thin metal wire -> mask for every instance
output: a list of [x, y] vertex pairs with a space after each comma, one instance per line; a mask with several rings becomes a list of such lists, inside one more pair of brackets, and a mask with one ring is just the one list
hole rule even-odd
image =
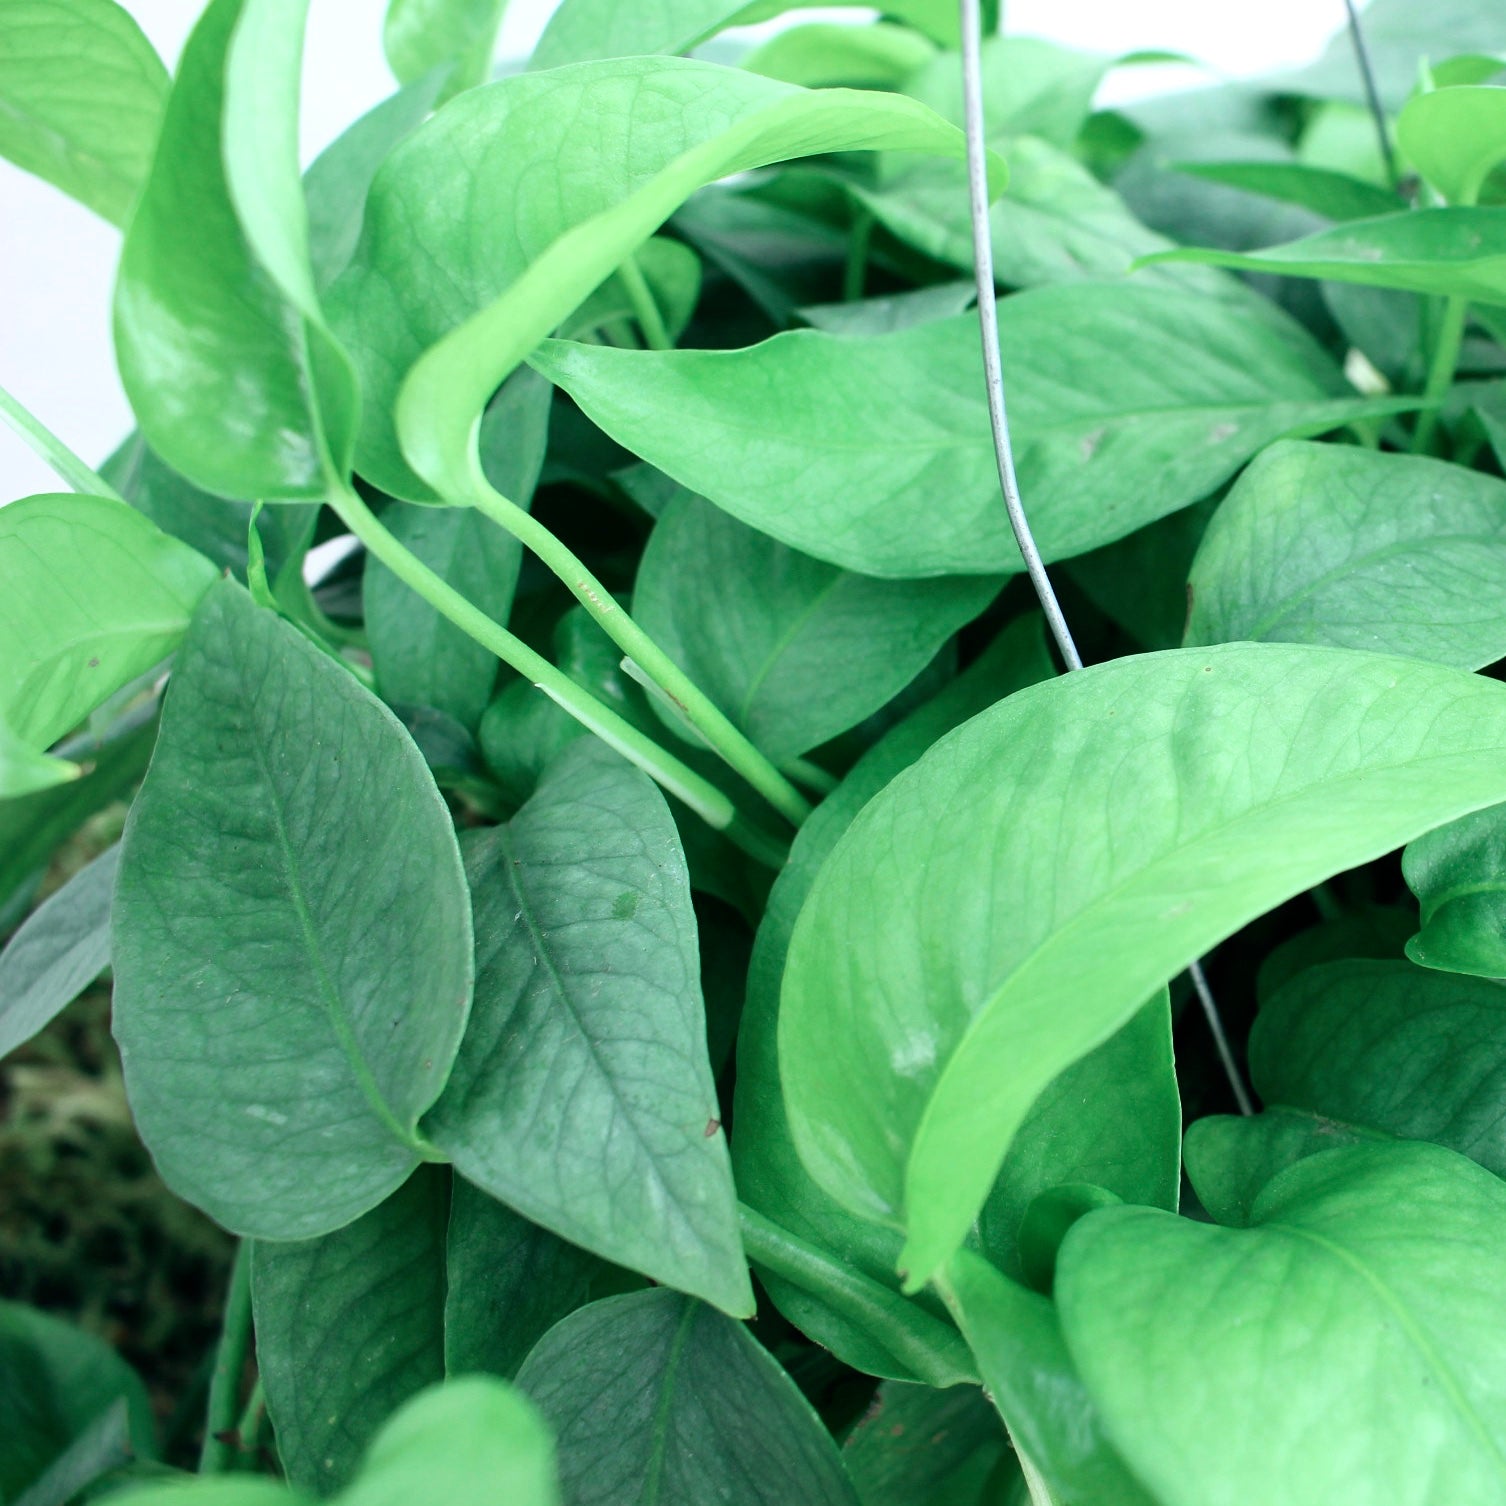
[[1367, 100], [1374, 124], [1390, 187], [1394, 190], [1399, 187], [1400, 179], [1394, 148], [1355, 0], [1345, 0], [1349, 31]]
[[[1018, 488], [1008, 424], [1000, 344], [991, 239], [981, 64], [982, 25], [979, 0], [959, 0], [963, 67], [963, 95], [977, 301], [989, 411], [1000, 484], [1009, 520], [1045, 618], [1069, 672], [1082, 669], [1083, 663], [1039, 553]], [[1225, 1072], [1242, 1115], [1253, 1115], [1254, 1107], [1235, 1060], [1215, 1001], [1200, 962], [1194, 961], [1188, 969]]]

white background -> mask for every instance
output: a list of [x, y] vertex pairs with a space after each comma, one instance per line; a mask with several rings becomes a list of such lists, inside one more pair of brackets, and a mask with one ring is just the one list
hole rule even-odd
[[[117, 231], [49, 186], [0, 161], [0, 383], [91, 464], [102, 460], [131, 427], [129, 411], [115, 375], [109, 332], [110, 291], [120, 240]], [[1006, 0], [1009, 31], [1042, 36], [1111, 55], [1159, 48], [1199, 57], [1215, 75], [1249, 75], [1306, 61], [1344, 21], [1343, 0], [1265, 0], [1254, 6], [1225, 0]], [[302, 134], [307, 158], [394, 87], [379, 47], [384, 0], [313, 0], [306, 60]], [[124, 0], [171, 69], [203, 0]], [[61, 485], [11, 432], [0, 426], [0, 503]], [[498, 50], [504, 58], [527, 55], [556, 0], [512, 0]], [[1109, 80], [1106, 99], [1197, 83], [1201, 78], [1187, 69], [1126, 69]], [[853, 11], [833, 11], [826, 19], [855, 19]]]

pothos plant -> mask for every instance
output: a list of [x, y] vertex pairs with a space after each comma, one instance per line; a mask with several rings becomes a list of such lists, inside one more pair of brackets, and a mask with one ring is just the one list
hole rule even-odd
[[[1090, 668], [1059, 675], [1001, 502], [975, 314], [957, 15], [950, 0], [897, 0], [870, 26], [797, 25], [745, 57], [715, 49], [719, 30], [787, 8], [716, 0], [563, 0], [528, 68], [488, 82], [501, 0], [392, 0], [384, 40], [401, 87], [300, 174], [296, 130], [305, 0], [211, 0], [172, 79], [113, 0], [2, 0], [0, 149], [122, 227], [115, 342], [139, 430], [96, 473], [10, 398], [5, 408], [72, 489], [0, 510], [0, 897], [14, 934], [0, 959], [0, 1049], [22, 1047], [107, 966], [131, 1115], [167, 1186], [240, 1238], [207, 1396], [199, 1484], [166, 1478], [140, 1381], [97, 1339], [19, 1304], [0, 1306], [1, 1497], [35, 1506], [128, 1486], [135, 1502], [765, 1503], [1397, 1506], [1506, 1500], [1506, 689], [1486, 671], [1506, 654], [1506, 91], [1495, 84], [1506, 23], [1476, 4], [1377, 0], [1368, 12], [1373, 112], [1346, 37], [1302, 74], [1095, 111], [1108, 59], [990, 30], [981, 58], [998, 323], [1024, 505]], [[124, 839], [31, 909], [48, 858], [95, 810], [129, 798]], [[1223, 1067], [1185, 977], [1201, 958], [1231, 1039]], [[343, 537], [351, 548], [321, 577], [310, 548]]]

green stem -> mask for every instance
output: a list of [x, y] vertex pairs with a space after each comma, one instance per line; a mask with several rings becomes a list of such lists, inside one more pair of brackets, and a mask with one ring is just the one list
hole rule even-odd
[[242, 1454], [250, 1462], [254, 1463], [254, 1457], [259, 1449], [266, 1418], [264, 1383], [259, 1373], [236, 1427], [237, 1444]]
[[238, 1245], [228, 1291], [220, 1341], [210, 1382], [205, 1429], [199, 1464], [200, 1474], [224, 1473], [230, 1467], [234, 1456], [233, 1445], [225, 1439], [232, 1437], [239, 1412], [240, 1383], [248, 1351], [251, 1328], [250, 1243], [244, 1240]]
[[120, 494], [87, 465], [49, 429], [5, 389], [0, 386], [0, 418], [75, 492], [100, 496], [124, 502]]
[[478, 483], [468, 501], [531, 550], [562, 581], [612, 641], [665, 693], [726, 763], [797, 827], [812, 813], [810, 803], [691, 680], [680, 667], [617, 605], [610, 592], [556, 536], [524, 510], [489, 486]]
[[638, 325], [649, 348], [658, 351], [670, 350], [674, 346], [661, 312], [635, 255], [631, 255], [619, 266], [618, 273], [628, 294]]
[[561, 708], [655, 780], [713, 828], [722, 831], [746, 853], [777, 868], [783, 864], [783, 850], [777, 841], [744, 819], [725, 794], [591, 694], [537, 652], [482, 612], [415, 556], [386, 529], [354, 491], [332, 485], [329, 500], [331, 507], [375, 558], [450, 621], [549, 696]]
[[866, 210], [860, 210], [855, 217], [851, 229], [842, 285], [842, 298], [844, 302], [856, 301], [864, 296], [869, 253], [875, 224], [874, 216]]
[[822, 797], [829, 795], [838, 788], [840, 781], [837, 777], [811, 760], [804, 758], [788, 760], [782, 767], [782, 773]]
[[1414, 454], [1426, 454], [1431, 452], [1440, 418], [1441, 405], [1451, 386], [1462, 344], [1468, 309], [1468, 300], [1455, 294], [1447, 299], [1438, 333], [1423, 395], [1426, 406], [1419, 419], [1412, 447]]

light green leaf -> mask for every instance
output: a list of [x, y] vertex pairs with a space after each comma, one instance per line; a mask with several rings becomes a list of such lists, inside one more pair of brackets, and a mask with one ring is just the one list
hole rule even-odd
[[1196, 178], [1276, 199], [1337, 221], [1371, 218], [1392, 213], [1402, 207], [1395, 193], [1369, 181], [1342, 172], [1299, 162], [1269, 161], [1194, 161], [1174, 164], [1177, 171]]
[[1248, 921], [1333, 873], [1379, 856], [1426, 829], [1506, 795], [1506, 689], [1473, 676], [1409, 660], [1286, 645], [1233, 645], [1117, 660], [1017, 694], [946, 739], [863, 810], [820, 872], [791, 942], [781, 1007], [780, 1066], [797, 1145], [812, 1175], [846, 1207], [907, 1230], [903, 1264], [912, 1288], [928, 1278], [962, 1242], [1025, 1115], [1048, 1081], [1120, 1027], [1155, 988]]
[[0, 720], [0, 800], [11, 800], [44, 792], [77, 779], [82, 771], [79, 765], [38, 753], [20, 739]]
[[123, 226], [150, 167], [169, 87], [166, 69], [133, 18], [112, 0], [7, 0], [0, 40], [0, 155], [58, 187], [117, 226]]
[[223, 1477], [172, 1479], [167, 1483], [123, 1491], [114, 1497], [123, 1506], [306, 1506], [310, 1498], [267, 1478], [239, 1477]]
[[1506, 655], [1506, 604], [1497, 605], [1493, 586], [1506, 569], [1506, 482], [1441, 461], [1333, 445], [1283, 443], [1255, 458], [1214, 514], [1192, 566], [1187, 644], [1248, 640], [1327, 644], [1411, 656], [1476, 670]]
[[955, 317], [971, 307], [976, 295], [973, 282], [955, 281], [864, 300], [808, 306], [798, 311], [800, 317], [813, 327], [837, 334], [870, 335], [889, 333], [917, 325]]
[[258, 1240], [252, 1248], [252, 1285], [257, 1361], [282, 1465], [291, 1484], [328, 1496], [349, 1481], [369, 1443], [397, 1406], [444, 1377], [443, 1322], [446, 1297], [445, 1246], [451, 1177], [441, 1169], [422, 1166], [396, 1193], [346, 1227], [314, 1240], [272, 1243]]
[[1424, 178], [1452, 205], [1474, 205], [1492, 168], [1506, 156], [1506, 88], [1484, 86], [1440, 88], [1411, 99], [1396, 122], [1397, 146]]
[[565, 1499], [582, 1506], [632, 1501], [648, 1506], [702, 1506], [712, 1499], [730, 1506], [857, 1506], [856, 1496], [823, 1423], [788, 1376], [742, 1325], [685, 1295], [658, 1289], [597, 1302], [557, 1324], [531, 1353], [517, 1380], [556, 1430]]
[[1275, 275], [1326, 279], [1425, 294], [1456, 296], [1491, 304], [1506, 304], [1506, 208], [1455, 207], [1404, 211], [1373, 219], [1350, 222], [1285, 244], [1249, 253], [1192, 247], [1157, 253], [1143, 259], [1146, 263], [1195, 262]]
[[1251, 1229], [1221, 1229], [1150, 1210], [1117, 1207], [1089, 1214], [1069, 1232], [1058, 1263], [1056, 1293], [1068, 1344], [1114, 1441], [1163, 1506], [1243, 1506], [1254, 1498], [1298, 1506], [1422, 1506], [1426, 1503], [1493, 1499], [1506, 1485], [1506, 1366], [1498, 1340], [1502, 1291], [1498, 1236], [1506, 1216], [1506, 1185], [1464, 1158], [1432, 1145], [1398, 1144], [1340, 1148], [1308, 1159], [1275, 1179], [1258, 1198]]
[[[702, 287], [701, 262], [692, 247], [664, 236], [655, 236], [639, 247], [633, 256], [662, 318], [671, 343], [679, 340], [695, 311]], [[564, 338], [581, 339], [617, 320], [636, 320], [637, 309], [620, 272], [614, 274], [598, 287], [572, 314], [560, 332]]]
[[444, 98], [485, 81], [490, 74], [492, 54], [508, 0], [389, 0], [383, 26], [383, 47], [393, 73], [401, 83], [410, 84], [436, 68], [447, 66], [453, 69], [445, 87]]
[[32, 913], [0, 951], [0, 1058], [33, 1037], [99, 976], [109, 961], [110, 908], [119, 850], [113, 846], [82, 869]]
[[24, 499], [0, 509], [0, 571], [6, 586], [0, 601], [0, 716], [16, 737], [39, 750], [51, 745], [117, 691], [170, 655], [217, 572], [207, 559], [159, 531], [150, 521], [118, 501], [70, 494], [47, 494]]
[[896, 90], [934, 55], [935, 47], [914, 29], [881, 22], [859, 26], [813, 22], [778, 33], [743, 60], [743, 66], [751, 72], [807, 88], [848, 87]]
[[1493, 806], [1426, 833], [1409, 845], [1403, 856], [1403, 874], [1421, 906], [1421, 931], [1406, 944], [1408, 958], [1425, 967], [1491, 978], [1506, 978], [1506, 809]]
[[658, 521], [638, 570], [633, 607], [635, 618], [769, 759], [779, 765], [824, 743], [875, 712], [921, 672], [949, 637], [984, 610], [999, 588], [995, 578], [893, 582], [853, 574], [790, 549], [683, 491]]
[[478, 944], [476, 1006], [450, 1082], [423, 1129], [463, 1176], [544, 1227], [608, 1259], [744, 1316], [752, 1311], [752, 1296], [737, 1230], [734, 1191], [707, 1054], [694, 921], [682, 850], [668, 808], [650, 781], [596, 741], [585, 739], [562, 752], [529, 802], [509, 824], [471, 838], [467, 851]]
[[[805, 553], [859, 572], [896, 577], [1016, 571], [1024, 568], [1000, 502], [975, 320], [962, 318], [863, 339], [796, 330], [741, 351], [634, 352], [551, 342], [534, 354], [533, 364], [568, 392], [611, 437], [742, 521]], [[999, 311], [1016, 459], [1038, 544], [1048, 561], [1086, 552], [1202, 498], [1269, 442], [1292, 431], [1319, 432], [1378, 409], [1349, 394], [1340, 373], [1295, 323], [1268, 306], [1230, 304], [1164, 289], [1084, 284], [1033, 290], [1002, 301]]]
[[448, 811], [415, 747], [390, 714], [333, 660], [227, 580], [209, 592], [180, 653], [153, 765], [126, 827], [114, 910], [115, 1025], [136, 1123], [168, 1185], [241, 1234], [276, 1239], [310, 1238], [348, 1224], [402, 1184], [426, 1149], [415, 1127], [448, 1078], [470, 1007], [472, 956], [468, 895]]

